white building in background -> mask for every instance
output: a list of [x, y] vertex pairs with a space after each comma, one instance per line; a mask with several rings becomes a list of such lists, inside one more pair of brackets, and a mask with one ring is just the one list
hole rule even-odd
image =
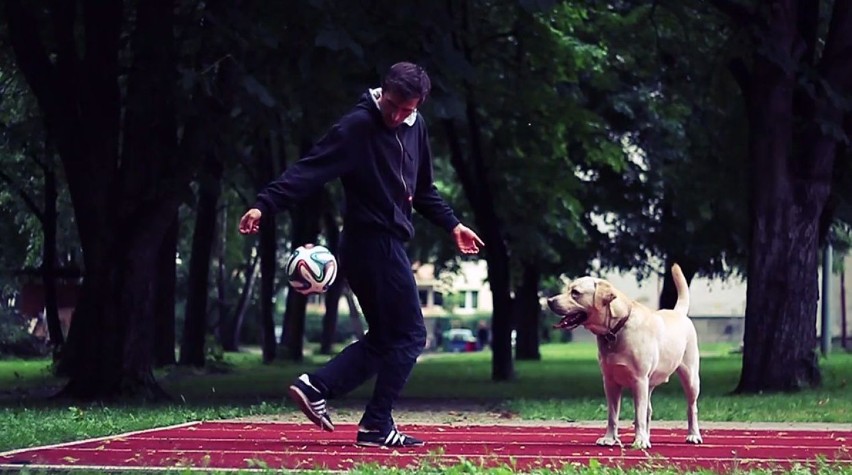
[[[843, 320], [846, 319], [846, 327], [845, 332], [847, 339], [846, 344], [846, 348], [852, 350], [852, 314], [852, 296], [849, 295], [849, 286], [852, 285], [852, 255], [848, 255], [844, 257], [844, 269], [843, 276], [839, 273], [832, 273], [829, 282], [830, 289], [829, 290], [828, 307], [830, 318], [832, 333], [831, 331], [832, 338], [842, 338], [844, 333], [843, 324]], [[821, 333], [821, 324], [822, 298], [818, 304], [817, 315], [817, 327], [818, 333]], [[820, 279], [819, 283], [820, 293], [822, 292], [822, 273], [820, 269]]]
[[[436, 278], [433, 264], [415, 264], [414, 270], [424, 316], [429, 320], [452, 315], [460, 317], [491, 313], [493, 309], [493, 298], [487, 279], [487, 263], [483, 260], [462, 262], [457, 272], [444, 272]], [[695, 277], [690, 284], [691, 298], [690, 315], [696, 325], [701, 340], [705, 342], [721, 341], [738, 342], [742, 339], [746, 301], [746, 281], [736, 277], [725, 279], [710, 279]], [[636, 300], [651, 308], [656, 308], [663, 283], [662, 275], [639, 281], [634, 274], [609, 272], [599, 275]], [[832, 336], [839, 339], [842, 334], [842, 315], [852, 315], [852, 298], [844, 298], [840, 274], [832, 274], [829, 301], [831, 317]], [[846, 256], [844, 283], [852, 281], [852, 257]], [[574, 333], [580, 339], [591, 338], [586, 331], [579, 330]], [[815, 324], [820, 332], [821, 306], [815, 316]], [[341, 300], [341, 314], [348, 311], [345, 300]], [[848, 322], [847, 335], [852, 336], [852, 322]], [[311, 303], [322, 305], [322, 299]], [[852, 349], [852, 337], [847, 345]], [[845, 305], [845, 313], [841, 304], [842, 300]]]
[[[696, 277], [690, 283], [690, 309], [689, 313], [699, 335], [699, 340], [705, 343], [718, 342], [736, 343], [742, 341], [746, 300], [746, 284], [742, 279], [735, 277], [724, 279], [711, 279]], [[659, 297], [663, 284], [663, 275], [656, 275], [639, 282], [635, 274], [607, 272], [599, 276], [609, 281], [617, 288], [634, 299], [652, 309], [658, 308]], [[574, 334], [580, 339], [592, 339], [588, 332], [579, 331]]]
[[493, 299], [490, 287], [487, 282], [487, 263], [483, 260], [476, 261], [463, 261], [457, 272], [444, 272], [436, 278], [434, 264], [415, 264], [415, 277], [417, 284], [424, 316], [443, 316], [449, 313], [461, 316], [492, 312], [493, 306]]
[[[697, 277], [690, 282], [691, 301], [690, 314], [703, 341], [707, 342], [718, 341], [740, 342], [742, 338], [746, 305], [746, 283], [742, 278], [712, 279]], [[490, 312], [493, 308], [492, 295], [487, 280], [487, 266], [484, 260], [463, 262], [458, 272], [451, 274], [446, 273], [438, 278], [434, 277], [434, 266], [427, 264], [417, 266], [415, 272], [425, 316], [437, 317], [448, 314], [443, 305], [447, 295], [455, 294], [452, 314], [459, 316]], [[842, 324], [845, 313], [847, 321], [846, 335], [852, 336], [852, 298], [844, 297], [846, 281], [852, 283], [852, 256], [846, 256], [845, 261], [845, 274], [842, 287], [840, 274], [831, 274], [829, 301], [831, 318], [832, 336], [839, 339], [843, 333]], [[633, 298], [653, 309], [657, 308], [663, 281], [662, 275], [639, 281], [635, 274], [607, 272], [599, 275]], [[816, 331], [821, 332], [821, 299], [815, 317]], [[852, 349], [852, 338], [846, 344]], [[582, 338], [583, 331], [576, 333]], [[820, 271], [820, 292], [822, 287]]]
[[[415, 277], [417, 281], [424, 313], [435, 314], [445, 312], [442, 307], [445, 296], [453, 294], [456, 302], [451, 311], [457, 315], [469, 315], [482, 312], [490, 312], [493, 308], [493, 298], [487, 279], [487, 263], [483, 260], [462, 262], [459, 271], [451, 274], [446, 272], [437, 279], [434, 275], [434, 266], [430, 264], [415, 265]], [[744, 316], [746, 303], [745, 284], [741, 279], [733, 278], [727, 280], [695, 278], [691, 283], [691, 314], [698, 316], [716, 317]], [[636, 300], [652, 308], [656, 308], [659, 294], [662, 288], [662, 277], [639, 281], [634, 274], [605, 273], [599, 275]]]

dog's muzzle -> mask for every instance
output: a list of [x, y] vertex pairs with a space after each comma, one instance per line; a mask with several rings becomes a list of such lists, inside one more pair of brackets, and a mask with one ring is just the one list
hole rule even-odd
[[588, 319], [588, 314], [582, 310], [577, 310], [564, 315], [563, 315], [560, 321], [552, 326], [554, 328], [568, 330], [572, 330], [583, 324]]

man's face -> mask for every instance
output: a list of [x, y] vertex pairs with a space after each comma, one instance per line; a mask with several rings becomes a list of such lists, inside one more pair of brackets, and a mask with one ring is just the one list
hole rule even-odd
[[378, 102], [384, 123], [389, 128], [394, 129], [399, 126], [402, 122], [416, 110], [419, 102], [419, 98], [405, 99], [399, 95], [391, 91], [383, 91], [381, 96]]

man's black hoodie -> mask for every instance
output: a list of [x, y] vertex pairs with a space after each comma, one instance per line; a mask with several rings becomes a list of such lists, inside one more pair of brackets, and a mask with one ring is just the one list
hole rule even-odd
[[327, 182], [337, 177], [341, 178], [345, 196], [344, 227], [347, 233], [358, 232], [386, 232], [408, 241], [415, 234], [411, 221], [412, 208], [437, 225], [450, 232], [459, 222], [452, 210], [439, 195], [433, 183], [432, 160], [427, 129], [423, 117], [418, 114], [413, 124], [404, 123], [393, 130], [386, 126], [369, 90], [360, 99], [354, 108], [340, 119], [312, 149], [260, 192], [254, 205], [265, 215], [293, 206]]

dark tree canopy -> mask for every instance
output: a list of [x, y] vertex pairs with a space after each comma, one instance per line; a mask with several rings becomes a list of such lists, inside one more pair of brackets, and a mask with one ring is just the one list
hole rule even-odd
[[[539, 297], [551, 291], [559, 277], [611, 269], [656, 276], [677, 261], [689, 277], [748, 276], [748, 301], [741, 391], [788, 390], [820, 382], [815, 354], [818, 252], [827, 238], [842, 244], [852, 221], [849, 196], [852, 69], [852, 3], [837, 1], [586, 1], [355, 2], [338, 0], [291, 2], [87, 1], [6, 0], [0, 13], [0, 183], [0, 262], [4, 266], [38, 268], [47, 282], [59, 267], [76, 266], [84, 272], [80, 297], [58, 367], [71, 378], [65, 393], [78, 397], [163, 396], [150, 368], [174, 362], [174, 342], [180, 342], [180, 362], [201, 367], [209, 362], [212, 340], [233, 351], [242, 343], [263, 344], [263, 359], [302, 359], [307, 300], [291, 292], [284, 305], [281, 261], [289, 250], [308, 240], [335, 245], [340, 223], [340, 189], [334, 183], [275, 219], [256, 240], [237, 235], [236, 220], [263, 186], [296, 159], [393, 63], [405, 59], [424, 65], [433, 79], [432, 97], [420, 108], [432, 136], [437, 186], [459, 215], [485, 239], [488, 282], [494, 295], [492, 379], [514, 378], [514, 359], [539, 359]], [[452, 269], [460, 262], [447, 235], [416, 218], [418, 234], [408, 248], [413, 259]], [[328, 351], [338, 318], [334, 310], [324, 317], [323, 348]], [[659, 303], [669, 306], [673, 295], [668, 277]], [[16, 281], [3, 275], [3, 295], [14, 293]], [[510, 343], [513, 329], [519, 337], [514, 354]]]

